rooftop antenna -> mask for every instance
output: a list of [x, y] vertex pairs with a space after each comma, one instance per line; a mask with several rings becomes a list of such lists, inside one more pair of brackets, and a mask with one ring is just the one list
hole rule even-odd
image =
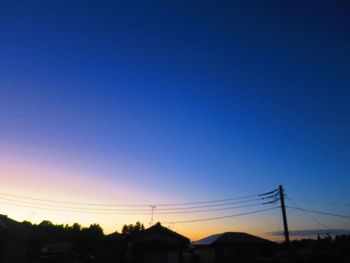
[[32, 211], [31, 214], [30, 220], [31, 224], [33, 220], [34, 215], [35, 217], [36, 211]]
[[151, 209], [151, 217], [150, 226], [154, 225], [153, 224], [154, 210], [155, 208], [156, 210], [156, 206], [152, 205], [150, 205]]

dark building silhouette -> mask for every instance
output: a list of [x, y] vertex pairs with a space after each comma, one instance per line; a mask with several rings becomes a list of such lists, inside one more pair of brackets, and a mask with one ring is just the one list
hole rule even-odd
[[236, 232], [226, 232], [224, 233], [212, 235], [193, 243], [195, 259], [196, 262], [201, 263], [218, 263], [241, 262], [247, 262], [247, 259], [267, 257], [273, 257], [275, 253], [276, 245], [274, 242], [252, 235], [246, 233]]
[[128, 244], [129, 248], [129, 261], [137, 263], [141, 262], [148, 263], [182, 263], [182, 253], [185, 249], [189, 247], [190, 241], [187, 237], [181, 235], [163, 226], [159, 222], [153, 226], [134, 235], [132, 239]]
[[102, 238], [96, 243], [94, 251], [94, 263], [117, 263], [126, 261], [127, 246], [127, 242], [128, 236], [120, 234], [116, 232], [106, 236]]
[[99, 240], [95, 247], [94, 262], [99, 263], [117, 263], [121, 262], [140, 263], [183, 263], [183, 252], [189, 248], [190, 243], [189, 239], [157, 223], [153, 226], [147, 229], [128, 235], [113, 233]]
[[35, 231], [29, 226], [11, 219], [4, 215], [0, 215], [0, 262], [9, 263], [15, 263], [32, 262], [40, 256], [42, 244], [45, 242], [44, 236], [39, 233]]

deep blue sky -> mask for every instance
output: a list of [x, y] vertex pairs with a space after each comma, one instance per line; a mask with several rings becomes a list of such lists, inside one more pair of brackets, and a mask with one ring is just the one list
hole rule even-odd
[[[36, 156], [40, 151], [46, 162], [59, 157], [62, 162], [76, 162], [90, 170], [103, 171], [97, 175], [101, 181], [114, 182], [117, 186], [119, 180], [143, 184], [144, 191], [159, 191], [161, 196], [176, 195], [181, 187], [183, 197], [204, 198], [228, 197], [236, 193], [253, 193], [271, 189], [281, 183], [292, 195], [340, 201], [349, 200], [350, 176], [350, 8], [342, 1], [54, 1], [0, 1], [0, 144], [6, 145], [6, 151]], [[136, 172], [126, 178], [114, 174], [117, 169]]]

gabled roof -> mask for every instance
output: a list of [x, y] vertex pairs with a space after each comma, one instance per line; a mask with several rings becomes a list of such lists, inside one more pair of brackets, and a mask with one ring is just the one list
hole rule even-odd
[[0, 231], [3, 231], [7, 229], [7, 227], [4, 221], [3, 217], [7, 217], [8, 216], [0, 215]]
[[204, 245], [210, 245], [217, 241], [224, 233], [219, 233], [221, 234], [217, 234], [211, 235], [205, 238], [199, 240], [193, 243], [193, 245], [197, 246]]
[[127, 235], [121, 234], [117, 232], [115, 232], [100, 238], [100, 242], [117, 243], [122, 243], [126, 241], [127, 239]]
[[165, 227], [163, 227], [159, 222], [151, 227], [140, 232], [135, 234], [132, 238], [131, 243], [148, 242], [148, 241], [161, 240], [163, 241], [180, 245], [188, 245], [190, 241], [189, 240], [188, 238], [173, 231]]
[[224, 232], [226, 233], [217, 234], [209, 236], [203, 239], [197, 241], [192, 244], [195, 246], [209, 246], [217, 244], [273, 244], [273, 242], [253, 235], [241, 232]]
[[43, 239], [43, 235], [40, 234], [29, 226], [27, 226], [10, 218], [5, 215], [0, 215], [0, 232], [4, 232], [8, 233], [8, 235], [18, 238], [34, 240], [39, 240]]

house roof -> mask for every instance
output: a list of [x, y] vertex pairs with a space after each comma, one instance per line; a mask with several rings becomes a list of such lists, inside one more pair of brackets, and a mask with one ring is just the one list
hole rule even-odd
[[100, 242], [104, 242], [117, 243], [122, 243], [126, 241], [127, 239], [127, 235], [121, 234], [117, 232], [115, 232], [100, 238]]
[[195, 246], [209, 246], [217, 244], [273, 244], [273, 242], [250, 234], [242, 232], [224, 232], [226, 233], [215, 234], [202, 239], [197, 241], [192, 244]]
[[9, 234], [11, 236], [18, 238], [26, 239], [35, 240], [43, 239], [43, 236], [35, 231], [30, 227], [25, 225], [10, 218], [5, 215], [0, 215], [0, 232], [5, 232]]
[[132, 239], [131, 243], [135, 243], [146, 242], [150, 241], [159, 240], [171, 243], [182, 245], [186, 245], [190, 242], [188, 238], [169, 229], [163, 226], [159, 223], [157, 223], [151, 227], [136, 234], [132, 237]]
[[3, 217], [7, 217], [8, 216], [0, 215], [0, 231], [3, 231], [7, 229], [7, 227], [4, 221]]

